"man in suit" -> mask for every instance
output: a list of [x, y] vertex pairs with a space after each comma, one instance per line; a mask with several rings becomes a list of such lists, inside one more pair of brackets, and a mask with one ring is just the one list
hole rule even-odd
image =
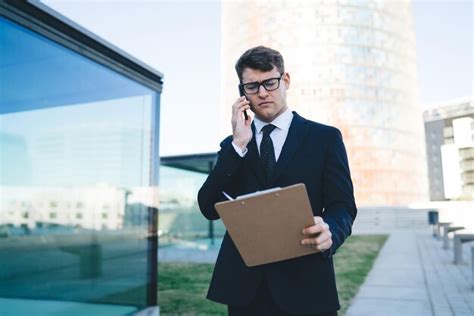
[[[200, 190], [198, 196], [200, 210], [207, 219], [216, 221], [219, 217], [214, 207], [215, 203], [226, 199], [222, 192], [237, 196], [273, 187], [283, 187], [299, 183], [305, 183], [314, 216], [314, 225], [301, 228], [304, 235], [301, 244], [317, 249], [315, 254], [253, 267], [247, 267], [231, 239], [226, 233], [217, 259], [208, 295], [208, 299], [228, 305], [229, 315], [272, 315], [336, 315], [339, 307], [332, 256], [350, 234], [352, 225], [357, 213], [347, 157], [341, 134], [338, 129], [308, 120], [289, 110], [286, 101], [286, 92], [290, 86], [290, 75], [285, 71], [283, 59], [280, 53], [270, 48], [260, 46], [248, 50], [240, 57], [235, 66], [245, 96], [238, 98], [232, 106], [232, 124], [233, 134], [222, 141], [215, 166]], [[254, 118], [245, 119], [243, 113], [250, 109], [254, 114]]]

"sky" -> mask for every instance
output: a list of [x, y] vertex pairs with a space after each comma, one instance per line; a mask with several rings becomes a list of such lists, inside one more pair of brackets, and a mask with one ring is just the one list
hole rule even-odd
[[[164, 74], [164, 86], [161, 98], [160, 155], [164, 156], [202, 152], [215, 152], [223, 135], [219, 135], [218, 124], [211, 124], [220, 118], [218, 114], [220, 69], [220, 6], [218, 0], [208, 1], [64, 1], [43, 1], [48, 6]], [[417, 46], [417, 57], [420, 86], [420, 102], [423, 109], [451, 100], [473, 95], [473, 1], [428, 1], [414, 0], [413, 5]], [[188, 131], [200, 131], [192, 134]]]
[[417, 52], [420, 88], [420, 95], [422, 107], [426, 109], [443, 102], [462, 97], [472, 96], [474, 88], [473, 75], [474, 46], [473, 31], [473, 18], [474, 8], [473, 1], [457, 1], [415, 1], [413, 7]]

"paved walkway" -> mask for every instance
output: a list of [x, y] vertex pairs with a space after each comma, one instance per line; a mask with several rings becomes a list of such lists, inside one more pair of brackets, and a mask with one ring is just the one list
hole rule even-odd
[[442, 250], [442, 241], [434, 239], [429, 233], [404, 231], [392, 233], [379, 254], [373, 268], [356, 296], [347, 312], [347, 316], [394, 315], [414, 316], [427, 315], [443, 315], [470, 316], [474, 315], [474, 292], [471, 288], [471, 243], [464, 243], [463, 248], [463, 258], [465, 262], [461, 265], [453, 265], [453, 249]]

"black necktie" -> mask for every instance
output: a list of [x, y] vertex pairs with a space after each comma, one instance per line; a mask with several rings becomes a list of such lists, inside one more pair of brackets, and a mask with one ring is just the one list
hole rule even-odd
[[274, 169], [276, 162], [274, 149], [272, 140], [270, 136], [271, 132], [277, 127], [271, 124], [268, 124], [262, 128], [263, 135], [262, 140], [260, 146], [260, 156], [264, 171], [267, 184], [270, 179]]

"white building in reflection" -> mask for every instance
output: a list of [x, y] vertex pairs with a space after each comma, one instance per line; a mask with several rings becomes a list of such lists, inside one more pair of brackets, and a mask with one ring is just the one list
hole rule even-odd
[[232, 1], [222, 3], [222, 66], [222, 134], [230, 134], [231, 106], [238, 96], [237, 89], [238, 81], [234, 68], [236, 60], [248, 48], [263, 45], [279, 50], [285, 59], [285, 66], [292, 79], [288, 97], [288, 104], [291, 109], [312, 120], [336, 126], [342, 131], [349, 157], [356, 198], [359, 205], [405, 205], [412, 202], [428, 200], [428, 187], [422, 111], [418, 101], [418, 86], [415, 39], [411, 2], [407, 1], [314, 1]]
[[[31, 229], [56, 226], [100, 230], [119, 230], [128, 225], [139, 224], [139, 220], [146, 221], [147, 207], [152, 206], [158, 208], [158, 196], [157, 188], [149, 187], [143, 187], [127, 189], [113, 187], [105, 185], [99, 185], [95, 187], [53, 188], [5, 186], [1, 187], [2, 198], [0, 204], [0, 226], [22, 227]], [[138, 220], [132, 217], [143, 217]], [[125, 214], [128, 209], [129, 214]]]
[[1, 187], [3, 197], [0, 206], [0, 225], [26, 226], [31, 229], [44, 225], [56, 225], [98, 230], [103, 229], [119, 229], [123, 227], [125, 211], [125, 191], [121, 189], [106, 187], [74, 188], [46, 188], [24, 187]]

